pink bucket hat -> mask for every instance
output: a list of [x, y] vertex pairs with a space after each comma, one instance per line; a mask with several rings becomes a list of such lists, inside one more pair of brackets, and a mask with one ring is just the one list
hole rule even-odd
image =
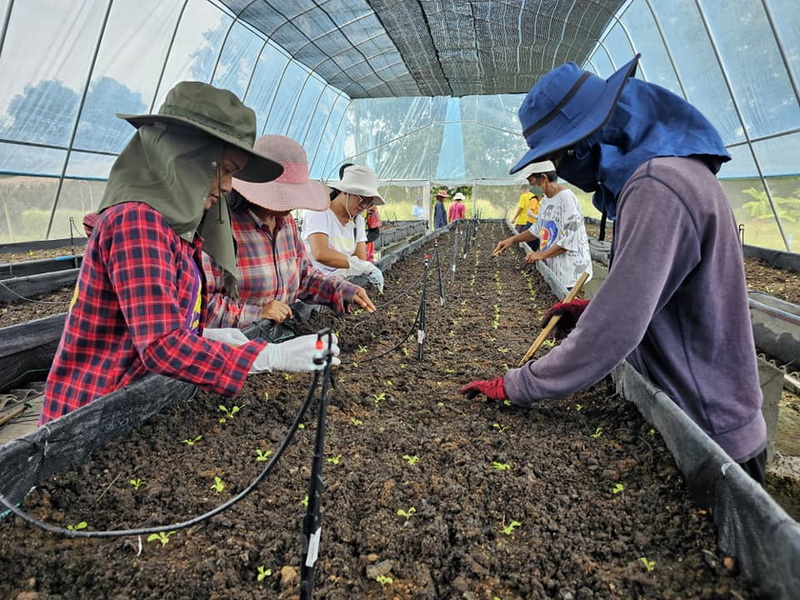
[[252, 148], [257, 152], [268, 155], [283, 166], [283, 174], [273, 181], [262, 183], [253, 183], [234, 178], [231, 186], [250, 202], [267, 209], [279, 212], [301, 208], [319, 211], [326, 210], [329, 205], [329, 197], [325, 187], [320, 183], [309, 179], [307, 155], [302, 146], [290, 138], [280, 135], [268, 135], [257, 138]]

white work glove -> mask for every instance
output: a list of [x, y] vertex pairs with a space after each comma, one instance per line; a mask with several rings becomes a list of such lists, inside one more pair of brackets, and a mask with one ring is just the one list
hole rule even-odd
[[233, 347], [237, 347], [250, 341], [247, 337], [241, 330], [234, 328], [205, 328], [202, 333], [202, 337], [207, 339], [225, 343]]
[[[305, 372], [324, 369], [325, 364], [324, 360], [318, 364], [314, 364], [314, 359], [323, 357], [327, 352], [328, 335], [322, 337], [323, 346], [322, 350], [316, 350], [317, 334], [312, 334], [294, 338], [280, 343], [269, 343], [265, 349], [261, 351], [252, 365], [250, 373], [278, 370], [278, 371]], [[335, 366], [340, 364], [338, 340], [335, 335], [331, 333], [331, 351], [333, 355], [330, 365]]]
[[358, 258], [358, 257], [352, 256], [348, 257], [348, 262], [350, 265], [350, 269], [354, 275], [361, 275], [366, 277], [371, 283], [377, 287], [380, 293], [383, 293], [384, 285], [384, 277], [382, 272], [377, 266], [370, 262]]

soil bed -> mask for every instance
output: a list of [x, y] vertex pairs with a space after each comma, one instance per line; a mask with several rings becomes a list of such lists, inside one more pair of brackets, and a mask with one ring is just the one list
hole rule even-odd
[[[491, 377], [516, 364], [534, 338], [541, 313], [554, 300], [539, 278], [523, 270], [519, 250], [493, 259], [490, 251], [506, 231], [501, 224], [481, 225], [475, 250], [457, 263], [455, 283], [449, 283], [450, 250], [441, 251], [447, 303], [441, 308], [434, 260], [428, 290], [425, 361], [416, 361], [416, 333], [400, 349], [374, 361], [365, 360], [397, 345], [412, 328], [419, 301], [422, 255], [402, 260], [386, 273], [385, 305], [374, 315], [358, 314], [343, 320], [319, 313], [308, 325], [310, 331], [328, 325], [339, 333], [344, 364], [334, 371], [326, 437], [322, 532], [314, 598], [322, 599], [389, 598], [405, 599], [660, 598], [755, 598], [747, 582], [723, 568], [711, 517], [698, 511], [659, 435], [644, 422], [633, 405], [615, 397], [607, 380], [580, 394], [527, 410], [460, 396], [457, 388], [470, 379]], [[0, 521], [0, 598], [16, 598], [21, 591], [39, 592], [37, 598], [297, 598], [302, 525], [316, 419], [311, 413], [272, 475], [248, 498], [206, 523], [174, 534], [166, 545], [138, 539], [67, 540], [39, 530], [13, 517]], [[86, 521], [90, 530], [158, 525], [183, 520], [212, 508], [246, 487], [266, 463], [256, 461], [256, 450], [275, 450], [300, 406], [311, 376], [269, 374], [250, 377], [242, 394], [232, 401], [205, 393], [162, 412], [128, 438], [107, 445], [87, 463], [38, 486], [21, 506], [38, 517], [63, 526]], [[219, 405], [242, 407], [233, 420], [221, 424]], [[452, 248], [452, 232], [440, 237], [439, 250]], [[221, 493], [210, 489], [216, 476], [226, 485]], [[257, 582], [259, 566], [272, 573]], [[136, 478], [144, 481], [137, 492], [129, 481]], [[194, 446], [182, 442], [203, 436]]]

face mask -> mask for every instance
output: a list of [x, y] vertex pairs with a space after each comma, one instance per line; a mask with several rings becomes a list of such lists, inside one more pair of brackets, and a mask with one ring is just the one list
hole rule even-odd
[[563, 157], [556, 170], [558, 176], [586, 192], [594, 192], [598, 189], [597, 170], [599, 162], [599, 147], [584, 140], [576, 145], [572, 152]]

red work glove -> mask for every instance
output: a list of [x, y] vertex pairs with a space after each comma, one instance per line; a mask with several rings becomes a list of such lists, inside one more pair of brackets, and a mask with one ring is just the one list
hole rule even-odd
[[484, 394], [488, 398], [494, 400], [507, 400], [508, 398], [505, 390], [503, 377], [496, 377], [490, 380], [479, 380], [473, 381], [467, 384], [460, 389], [460, 393], [464, 394], [469, 400], [480, 394]]
[[578, 299], [567, 302], [557, 302], [546, 311], [541, 323], [541, 327], [545, 327], [554, 315], [562, 315], [555, 328], [556, 335], [560, 337], [565, 337], [576, 325], [578, 320], [588, 305], [590, 300]]

